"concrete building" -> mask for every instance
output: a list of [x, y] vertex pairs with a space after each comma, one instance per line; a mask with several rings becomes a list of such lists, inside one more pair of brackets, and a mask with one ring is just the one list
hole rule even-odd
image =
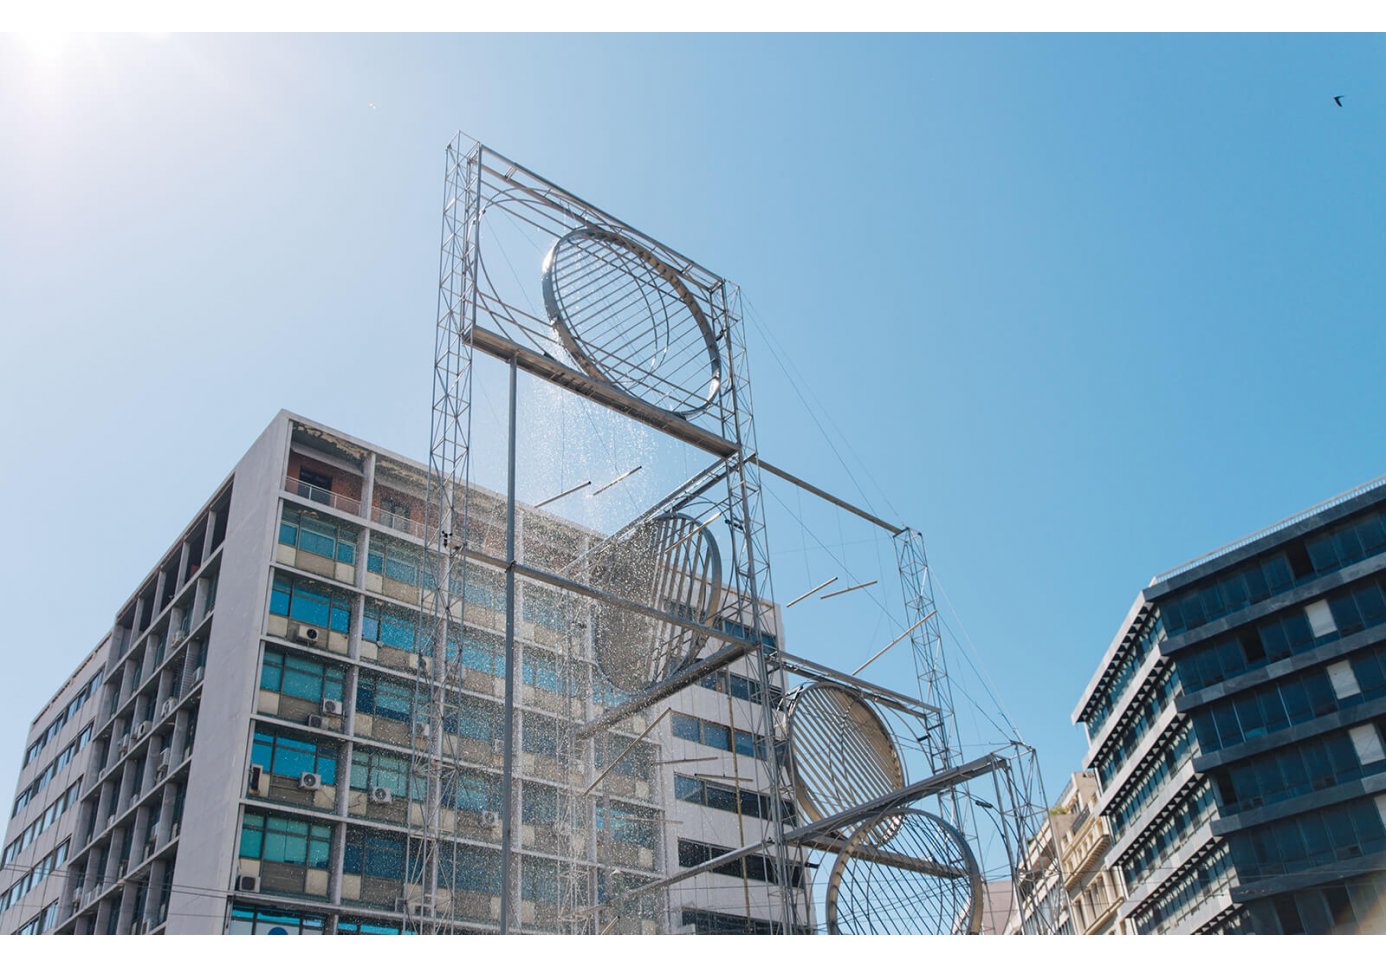
[[1106, 864], [1107, 851], [1111, 842], [1107, 820], [1097, 813], [1099, 791], [1095, 775], [1089, 771], [1073, 774], [1054, 808], [1055, 819], [1064, 821], [1059, 840], [1059, 860], [1070, 905], [1075, 933], [1092, 935], [1117, 933], [1117, 910], [1122, 897], [1118, 876]]
[[1101, 792], [1095, 807], [1111, 828], [1107, 862], [1120, 872], [1124, 894], [1118, 916], [1134, 934], [1386, 932], [1386, 753], [1386, 478], [1349, 492], [1155, 578], [1137, 598], [1073, 713], [1090, 741], [1084, 765], [1094, 772]]
[[[419, 809], [413, 697], [423, 661], [415, 637], [422, 570], [424, 466], [282, 411], [117, 611], [113, 626], [33, 721], [5, 843], [0, 933], [396, 933], [420, 890], [406, 860]], [[762, 834], [771, 807], [755, 778], [764, 775], [765, 738], [757, 729], [760, 691], [742, 660], [629, 721], [574, 776], [560, 776], [554, 746], [559, 716], [592, 717], [621, 698], [584, 662], [577, 689], [556, 668], [559, 635], [577, 635], [546, 587], [517, 581], [514, 841], [518, 874], [512, 896], [522, 931], [556, 931], [562, 878], [575, 875], [597, 900], [680, 865], [690, 867]], [[461, 757], [430, 766], [442, 771], [442, 827], [457, 846], [453, 916], [457, 931], [495, 931], [500, 907], [499, 868], [503, 590], [500, 572], [468, 565], [465, 642], [455, 644], [466, 676], [443, 723]], [[649, 901], [625, 912], [615, 930], [725, 932], [780, 930], [771, 863], [754, 856], [683, 883], [667, 906]], [[529, 561], [571, 559], [599, 536], [550, 515], [521, 507], [516, 538]], [[477, 489], [472, 498], [472, 546], [504, 553], [504, 500]], [[555, 815], [560, 788], [593, 782], [606, 766], [605, 795], [574, 829]], [[654, 729], [625, 756], [617, 756], [651, 724]]]

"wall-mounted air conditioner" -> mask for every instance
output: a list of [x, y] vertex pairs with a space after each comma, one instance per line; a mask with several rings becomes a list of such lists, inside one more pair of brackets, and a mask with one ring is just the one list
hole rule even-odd
[[387, 788], [378, 786], [371, 789], [370, 794], [370, 801], [372, 804], [385, 805], [392, 803], [392, 791]]
[[499, 827], [501, 820], [500, 815], [497, 811], [489, 810], [484, 810], [480, 812], [480, 822], [483, 827], [492, 828]]
[[299, 789], [312, 791], [320, 789], [322, 785], [321, 777], [318, 773], [305, 772], [300, 775], [299, 784]]
[[244, 875], [239, 875], [236, 880], [236, 891], [244, 893], [258, 893], [260, 889], [260, 880], [258, 876]]
[[295, 637], [297, 641], [312, 645], [318, 645], [324, 636], [322, 630], [313, 626], [300, 626], [297, 631]]
[[333, 699], [323, 699], [321, 705], [321, 712], [325, 715], [329, 715], [338, 716], [342, 715], [342, 705], [341, 701]]

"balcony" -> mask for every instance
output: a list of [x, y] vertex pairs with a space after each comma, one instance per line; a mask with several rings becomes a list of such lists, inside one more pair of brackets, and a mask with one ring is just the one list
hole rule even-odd
[[370, 519], [375, 522], [385, 527], [399, 532], [408, 534], [422, 540], [424, 536], [424, 527], [421, 521], [411, 520], [407, 511], [402, 513], [385, 509], [379, 506], [373, 506], [371, 510]]
[[1085, 823], [1076, 824], [1063, 840], [1065, 884], [1070, 889], [1094, 868], [1100, 865], [1110, 842], [1105, 823], [1100, 819], [1089, 814], [1082, 817]]
[[350, 515], [359, 516], [361, 508], [358, 500], [336, 493], [332, 490], [308, 483], [289, 475], [286, 479], [285, 487], [287, 491], [312, 502], [321, 504]]

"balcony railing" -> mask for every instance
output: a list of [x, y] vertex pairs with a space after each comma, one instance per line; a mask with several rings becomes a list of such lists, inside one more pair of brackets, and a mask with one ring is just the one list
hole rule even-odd
[[410, 534], [418, 538], [422, 539], [424, 535], [424, 527], [422, 522], [413, 521], [405, 514], [390, 511], [377, 506], [371, 509], [371, 520], [372, 520], [394, 530]]
[[329, 490], [288, 476], [285, 486], [286, 490], [315, 503], [319, 503], [355, 516], [360, 515], [360, 504], [358, 500], [341, 495]]

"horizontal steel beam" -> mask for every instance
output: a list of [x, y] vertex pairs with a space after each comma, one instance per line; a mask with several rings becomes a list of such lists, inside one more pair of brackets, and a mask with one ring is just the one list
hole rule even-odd
[[839, 507], [852, 513], [889, 532], [894, 536], [903, 532], [905, 528], [891, 524], [868, 512], [807, 482], [800, 478], [775, 466], [756, 455], [748, 459], [769, 473], [805, 490]]
[[[866, 845], [860, 845], [852, 851], [852, 857], [868, 862], [942, 878], [955, 879], [967, 877], [969, 873], [964, 869], [919, 858], [915, 858], [896, 852], [883, 850]], [[828, 853], [840, 853], [846, 846], [845, 839], [825, 836], [807, 838], [800, 842], [801, 846]]]
[[754, 643], [738, 641], [691, 665], [664, 681], [612, 708], [596, 719], [578, 728], [575, 734], [578, 738], [586, 738], [623, 720], [657, 702], [672, 695], [701, 678], [736, 661], [754, 648]]
[[[987, 754], [861, 804], [785, 833], [782, 840], [788, 845], [813, 846], [811, 842], [833, 831], [896, 807], [910, 804], [926, 797], [941, 793], [955, 786], [1004, 766], [1005, 760], [996, 754]], [[700, 874], [712, 872], [721, 865], [756, 853], [775, 845], [775, 838], [770, 838], [723, 854], [696, 866], [683, 869], [660, 880], [637, 887], [601, 905], [595, 906], [582, 913], [589, 914], [665, 888]]]
[[822, 681], [832, 681], [848, 685], [871, 697], [884, 701], [906, 713], [915, 714], [923, 712], [938, 714], [942, 711], [937, 707], [923, 703], [919, 700], [821, 664], [787, 653], [779, 652], [772, 655], [772, 661], [788, 671]]
[[513, 360], [520, 369], [586, 397], [614, 411], [630, 417], [685, 443], [724, 458], [738, 453], [738, 447], [733, 442], [627, 393], [604, 381], [598, 380], [543, 353], [515, 342], [504, 336], [479, 326], [472, 326], [472, 343], [474, 348], [507, 363]]

